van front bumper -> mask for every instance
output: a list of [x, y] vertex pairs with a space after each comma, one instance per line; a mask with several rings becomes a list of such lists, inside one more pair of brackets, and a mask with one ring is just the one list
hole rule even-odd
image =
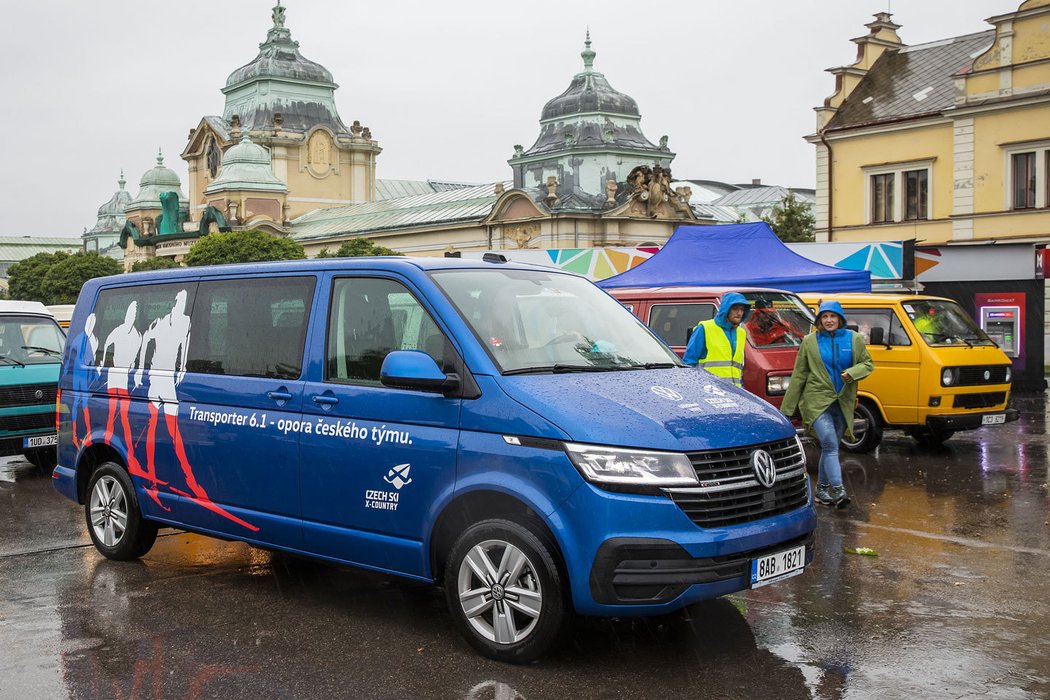
[[1005, 409], [1005, 410], [963, 414], [956, 414], [929, 416], [926, 420], [927, 427], [938, 430], [946, 430], [955, 431], [970, 430], [982, 427], [984, 424], [983, 420], [985, 416], [1005, 414], [1005, 422], [1009, 423], [1018, 420], [1019, 412], [1015, 409]]
[[745, 587], [750, 575], [752, 559], [800, 546], [806, 546], [805, 565], [809, 565], [813, 559], [814, 536], [811, 532], [793, 540], [728, 555], [694, 558], [680, 545], [669, 540], [638, 538], [619, 538], [608, 540], [601, 545], [594, 562], [589, 583], [592, 596], [597, 603], [607, 605], [638, 604], [662, 604], [671, 602], [692, 585], [733, 582], [737, 589]]
[[795, 510], [741, 524], [709, 528], [697, 526], [671, 497], [610, 492], [585, 482], [551, 517], [551, 526], [559, 542], [571, 583], [574, 607], [582, 615], [634, 617], [667, 614], [705, 599], [709, 599], [750, 588], [750, 568], [753, 558], [805, 544], [807, 565], [813, 557], [812, 537], [817, 517], [810, 497]]

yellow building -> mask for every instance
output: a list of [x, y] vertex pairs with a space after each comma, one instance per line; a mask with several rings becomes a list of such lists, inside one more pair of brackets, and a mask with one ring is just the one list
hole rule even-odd
[[859, 47], [856, 62], [829, 70], [836, 78], [835, 92], [817, 109], [817, 132], [806, 139], [817, 148], [817, 241], [917, 240], [926, 245], [1021, 240], [1036, 242], [1050, 237], [1050, 31], [1050, 0], [1027, 0], [1015, 11], [988, 19], [995, 29], [914, 46], [903, 44], [889, 13], [877, 13], [867, 35], [852, 40]]
[[1050, 355], [1050, 291], [1039, 263], [1050, 232], [1050, 0], [1026, 0], [1014, 11], [989, 18], [990, 30], [912, 46], [905, 46], [889, 13], [877, 13], [866, 35], [851, 40], [858, 46], [855, 63], [829, 70], [835, 77], [835, 91], [817, 110], [817, 131], [805, 139], [816, 146], [816, 240], [828, 242], [916, 241], [915, 278], [929, 293], [955, 298], [984, 325], [991, 312], [1019, 317], [1012, 356], [1017, 380], [1043, 386], [1044, 358]]

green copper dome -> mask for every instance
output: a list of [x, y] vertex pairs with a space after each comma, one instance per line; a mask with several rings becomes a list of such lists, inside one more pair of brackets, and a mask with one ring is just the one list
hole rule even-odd
[[181, 189], [181, 181], [175, 172], [165, 166], [162, 153], [158, 150], [157, 163], [154, 167], [143, 174], [139, 184], [139, 193], [124, 209], [161, 209], [160, 193], [172, 191], [178, 194], [180, 202], [185, 202], [186, 198]]
[[270, 154], [266, 148], [252, 141], [246, 132], [240, 142], [227, 150], [223, 156], [219, 175], [205, 190], [205, 195], [227, 190], [247, 190], [287, 192], [286, 185], [273, 175]]
[[291, 39], [290, 30], [284, 26], [286, 9], [279, 4], [273, 8], [273, 24], [255, 59], [231, 73], [222, 91], [227, 97], [222, 119], [231, 126], [235, 115], [239, 120], [240, 126], [247, 130], [267, 130], [275, 128], [275, 117], [279, 115], [280, 128], [285, 131], [305, 132], [319, 124], [327, 126], [333, 133], [349, 137], [350, 133], [340, 119], [334, 100], [334, 90], [338, 87], [329, 71], [322, 66], [303, 57], [299, 51], [299, 43]]

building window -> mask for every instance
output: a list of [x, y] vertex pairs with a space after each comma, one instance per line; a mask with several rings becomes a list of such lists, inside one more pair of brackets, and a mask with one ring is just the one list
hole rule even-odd
[[872, 204], [871, 215], [871, 220], [874, 224], [894, 221], [894, 173], [885, 173], [871, 176], [871, 200]]
[[1009, 210], [1020, 211], [1050, 207], [1050, 141], [1042, 141], [1017, 144], [1004, 149], [1004, 209]]
[[905, 184], [905, 206], [904, 219], [910, 221], [928, 219], [928, 169], [921, 169], [904, 172]]
[[863, 167], [866, 180], [865, 203], [868, 224], [885, 224], [929, 220], [933, 211], [931, 183], [933, 176], [933, 159]]
[[1016, 153], [1012, 155], [1012, 209], [1028, 209], [1036, 207], [1036, 152], [1027, 152], [1025, 153]]

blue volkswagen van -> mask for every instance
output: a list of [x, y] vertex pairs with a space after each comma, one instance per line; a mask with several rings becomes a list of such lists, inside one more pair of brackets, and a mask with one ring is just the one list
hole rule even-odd
[[21, 455], [48, 474], [55, 465], [55, 405], [64, 334], [44, 305], [38, 302], [0, 300], [0, 456]]
[[456, 624], [470, 643], [485, 656], [520, 663], [539, 658], [563, 637], [573, 616], [658, 616], [698, 601], [798, 575], [811, 560], [815, 519], [802, 449], [791, 424], [768, 404], [701, 371], [689, 369], [633, 315], [582, 276], [491, 258], [481, 261], [422, 258], [352, 258], [167, 270], [89, 280], [74, 310], [61, 376], [59, 447], [54, 483], [59, 492], [84, 506], [89, 535], [103, 556], [124, 561], [146, 555], [163, 525], [443, 585]]

